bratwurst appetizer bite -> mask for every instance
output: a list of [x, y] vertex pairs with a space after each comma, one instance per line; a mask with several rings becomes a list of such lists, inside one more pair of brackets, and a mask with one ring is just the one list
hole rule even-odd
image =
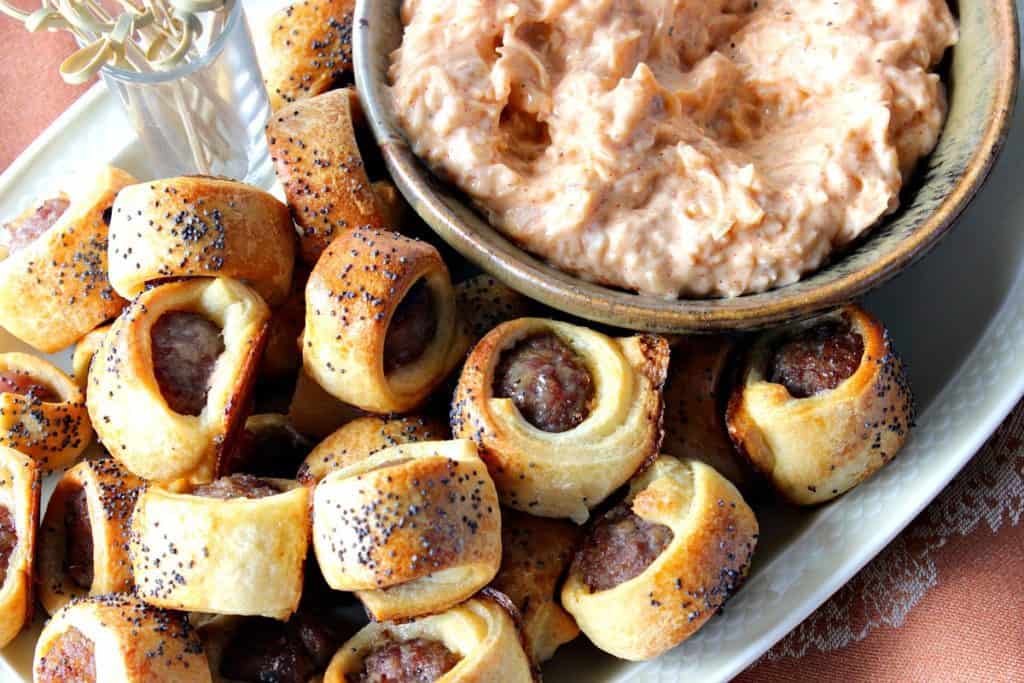
[[98, 459], [83, 461], [70, 470], [62, 477], [49, 501], [40, 531], [37, 566], [41, 605], [51, 616], [73, 599], [93, 595], [132, 591], [133, 585], [128, 548], [131, 518], [137, 497], [146, 485], [107, 455]]
[[498, 594], [484, 594], [448, 611], [405, 623], [370, 623], [341, 647], [331, 662], [324, 677], [324, 683], [361, 683], [403, 681], [441, 681], [449, 683], [531, 683], [534, 679], [529, 661], [522, 647], [514, 619], [501, 603], [508, 599]]
[[305, 262], [312, 265], [337, 235], [355, 228], [400, 228], [386, 221], [378, 196], [368, 178], [357, 143], [353, 119], [353, 107], [359, 107], [355, 90], [343, 89], [290, 105], [277, 112], [267, 127], [267, 138], [277, 176], [281, 182], [299, 232], [301, 255]]
[[114, 683], [154, 683], [160, 681], [173, 681], [177, 683], [210, 683], [211, 676], [201, 643], [185, 615], [150, 606], [127, 594], [107, 594], [69, 603], [46, 624], [36, 644], [33, 671], [34, 683]]
[[907, 438], [915, 416], [913, 398], [901, 363], [882, 324], [858, 306], [850, 305], [814, 320], [762, 334], [750, 351], [743, 374], [730, 399], [727, 417], [729, 431], [737, 447], [785, 498], [796, 504], [808, 505], [827, 501], [858, 485], [895, 456]]
[[454, 441], [410, 443], [386, 449], [324, 477], [313, 492], [313, 543], [319, 565], [327, 584], [336, 590], [354, 591], [375, 620], [399, 620], [442, 611], [470, 597], [494, 578], [501, 560], [500, 514], [495, 487], [472, 441]]
[[165, 284], [146, 291], [135, 300], [107, 333], [91, 365], [87, 403], [99, 438], [114, 457], [137, 476], [166, 484], [209, 482], [219, 474], [224, 457], [244, 423], [244, 412], [261, 354], [269, 310], [257, 294], [240, 283], [226, 279], [198, 279]]
[[113, 290], [108, 279], [108, 227], [111, 221], [111, 207], [120, 189], [137, 181], [126, 173], [111, 167], [102, 167], [94, 172], [80, 174], [74, 184], [35, 204], [20, 216], [0, 227], [0, 325], [17, 337], [44, 353], [54, 353], [76, 342], [94, 328], [118, 314], [127, 302]]
[[694, 634], [716, 613], [745, 579], [758, 537], [758, 520], [734, 486], [710, 467], [698, 461], [682, 461], [665, 455], [631, 483], [625, 500], [594, 522], [573, 562], [561, 596], [563, 604], [590, 640], [601, 649], [625, 660], [648, 660], [668, 651]]
[[475, 440], [493, 476], [504, 505], [542, 517], [569, 517], [579, 522], [586, 520], [590, 511], [656, 456], [662, 437], [662, 389], [669, 357], [669, 346], [663, 338], [648, 334], [617, 340], [587, 328], [544, 319], [526, 318], [502, 324], [487, 334], [472, 351], [462, 371], [451, 412], [453, 436]]
[[464, 355], [469, 341], [456, 312], [455, 297], [447, 268], [434, 246], [391, 232], [357, 229], [338, 237], [324, 253], [311, 274], [306, 290], [306, 321], [303, 346], [304, 367], [311, 377], [334, 397], [371, 413], [400, 413], [416, 409], [438, 388]]
[[286, 7], [274, 14], [268, 25], [269, 45], [260, 53], [260, 62], [272, 111], [291, 103], [323, 93], [342, 84], [351, 77], [352, 64], [352, 16], [356, 0], [302, 0]]
[[0, 446], [12, 448], [35, 459], [46, 473], [72, 464], [90, 443], [93, 434], [87, 414], [85, 399], [79, 387], [61, 370], [47, 361], [22, 353], [0, 353]]
[[178, 494], [154, 487], [140, 495], [133, 517], [130, 552], [137, 594], [148, 603], [162, 607], [215, 614], [264, 616], [284, 621], [296, 611], [302, 592], [304, 563], [307, 553], [309, 529], [309, 489], [293, 481], [236, 474], [194, 488], [190, 494]]
[[233, 278], [251, 286], [272, 307], [284, 301], [290, 289], [295, 252], [295, 239], [291, 217], [287, 207], [271, 195], [257, 188], [232, 180], [201, 176], [187, 176], [142, 183], [125, 188], [115, 201], [110, 226], [110, 281], [117, 292], [127, 298], [134, 298], [151, 283], [182, 277]]
[[501, 567], [491, 586], [508, 597], [521, 615], [521, 628], [525, 647], [532, 662], [537, 665], [551, 659], [558, 647], [575, 639], [580, 631], [574, 620], [559, 603], [559, 591], [561, 580], [573, 557], [575, 549], [582, 536], [582, 529], [569, 521], [540, 518], [505, 509], [502, 514], [502, 560]]
[[34, 603], [34, 567], [41, 479], [39, 469], [34, 460], [12, 449], [0, 446], [0, 647], [6, 646], [32, 618]]

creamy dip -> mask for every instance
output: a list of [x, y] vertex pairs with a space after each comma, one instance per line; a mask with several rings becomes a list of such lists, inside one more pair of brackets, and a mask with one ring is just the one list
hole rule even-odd
[[792, 283], [896, 208], [902, 184], [918, 160], [934, 147], [946, 114], [945, 92], [939, 77], [930, 71], [957, 39], [957, 26], [944, 0], [404, 0], [404, 43], [392, 56], [391, 91], [400, 120], [417, 153], [441, 175], [468, 193], [496, 227], [531, 251], [566, 270], [595, 281], [662, 296], [733, 296]]

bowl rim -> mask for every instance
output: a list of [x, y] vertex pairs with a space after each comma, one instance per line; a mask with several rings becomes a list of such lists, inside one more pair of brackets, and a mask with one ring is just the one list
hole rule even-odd
[[[376, 37], [372, 13], [385, 5], [402, 0], [357, 0], [354, 18], [353, 55], [356, 86], [368, 121], [396, 185], [419, 216], [446, 242], [468, 260], [512, 288], [551, 307], [594, 322], [645, 331], [673, 333], [712, 333], [758, 329], [782, 322], [807, 318], [854, 300], [891, 279], [924, 256], [946, 235], [986, 181], [1007, 140], [1016, 99], [1020, 66], [1020, 33], [1015, 0], [996, 0], [990, 4], [999, 33], [990, 40], [996, 65], [1000, 63], [985, 129], [951, 190], [940, 200], [935, 208], [896, 244], [867, 264], [806, 290], [787, 285], [760, 293], [730, 298], [700, 299], [661, 299], [606, 287], [565, 272], [524, 250], [487, 223], [472, 206], [462, 203], [478, 218], [479, 226], [463, 220], [434, 186], [442, 183], [416, 156], [402, 134], [388, 123], [391, 117], [385, 83], [374, 77], [372, 46]], [[477, 230], [484, 226], [499, 238], [490, 242]], [[808, 273], [799, 283], [822, 270]]]

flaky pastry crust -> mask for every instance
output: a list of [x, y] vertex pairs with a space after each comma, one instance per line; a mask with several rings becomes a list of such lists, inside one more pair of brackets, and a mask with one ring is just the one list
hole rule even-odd
[[[37, 565], [40, 603], [51, 616], [73, 599], [109, 593], [131, 592], [133, 584], [128, 548], [131, 517], [137, 497], [145, 486], [143, 481], [126, 470], [110, 457], [105, 456], [98, 459], [83, 461], [65, 473], [48, 502], [40, 533]], [[84, 489], [92, 543], [92, 585], [83, 587], [73, 581], [67, 570], [68, 531], [66, 521], [68, 499]]]
[[236, 498], [223, 499], [176, 493], [153, 487], [140, 495], [133, 517], [130, 551], [137, 593], [147, 603], [168, 608], [207, 613], [266, 617], [284, 620], [297, 610], [302, 591], [304, 563], [307, 555], [309, 532], [309, 489], [289, 480], [265, 479], [283, 492], [258, 499]]
[[682, 461], [665, 455], [631, 483], [627, 498], [634, 514], [645, 520], [671, 528], [672, 540], [642, 573], [607, 590], [591, 591], [574, 563], [562, 591], [562, 604], [575, 618], [581, 630], [599, 648], [618, 657], [634, 661], [654, 658], [689, 638], [713, 616], [745, 579], [758, 536], [758, 520], [735, 487], [711, 467], [696, 460]]
[[[173, 282], [150, 289], [133, 301], [102, 341], [89, 373], [88, 408], [99, 438], [115, 458], [138, 477], [170, 485], [207, 482], [219, 476], [222, 457], [245, 422], [243, 414], [262, 351], [269, 309], [254, 291], [235, 281], [222, 278], [214, 280], [202, 279]], [[176, 311], [197, 312], [221, 328], [225, 350], [215, 363], [205, 406], [199, 415], [181, 415], [168, 406], [154, 373], [151, 330], [163, 314]]]
[[109, 270], [110, 282], [118, 293], [130, 299], [141, 293], [149, 283], [183, 277], [214, 277], [233, 278], [251, 286], [272, 307], [284, 301], [290, 289], [295, 257], [295, 239], [291, 217], [287, 207], [271, 195], [257, 188], [232, 180], [201, 176], [185, 176], [132, 185], [121, 191], [114, 205], [110, 227]]
[[[729, 432], [738, 449], [784, 498], [797, 505], [811, 505], [830, 500], [859, 484], [896, 456], [907, 438], [914, 419], [914, 401], [900, 360], [883, 325], [859, 306], [849, 305], [822, 318], [763, 334], [751, 348], [743, 374], [730, 399], [727, 417]], [[855, 372], [832, 389], [804, 398], [794, 398], [785, 386], [768, 381], [767, 368], [776, 345], [789, 334], [828, 319], [845, 320], [863, 341], [863, 357]]]
[[13, 449], [0, 446], [0, 507], [6, 509], [16, 538], [0, 582], [0, 647], [4, 647], [19, 634], [23, 627], [31, 621], [34, 608], [35, 557], [40, 498], [41, 474], [38, 466], [33, 459]]
[[0, 325], [19, 338], [44, 353], [54, 353], [76, 342], [91, 330], [119, 313], [127, 302], [114, 291], [108, 278], [108, 230], [111, 207], [122, 188], [136, 182], [134, 178], [119, 169], [103, 166], [94, 171], [77, 174], [76, 181], [56, 194], [71, 202], [54, 225], [30, 244], [12, 254], [0, 253]]
[[494, 485], [472, 441], [455, 441], [411, 443], [388, 448], [324, 477], [313, 492], [313, 542], [317, 560], [327, 584], [336, 590], [353, 591], [376, 620], [397, 620], [442, 611], [470, 597], [494, 578], [501, 560], [500, 514]]
[[401, 624], [391, 623], [370, 623], [340, 648], [325, 673], [324, 683], [348, 683], [348, 675], [357, 675], [362, 671], [365, 658], [377, 648], [389, 643], [421, 639], [439, 642], [461, 660], [435, 683], [528, 683], [534, 680], [529, 661], [522, 647], [515, 623], [509, 613], [494, 600], [481, 596], [442, 613]]
[[0, 392], [0, 446], [12, 448], [35, 459], [46, 473], [71, 465], [91, 442], [93, 431], [88, 418], [84, 396], [76, 384], [61, 370], [47, 361], [27, 354], [13, 352], [0, 354], [0, 374], [23, 378], [48, 390], [53, 396], [40, 396], [32, 392], [26, 395], [10, 392]]
[[[435, 247], [392, 232], [357, 229], [338, 237], [324, 253], [311, 274], [306, 290], [307, 306], [303, 348], [304, 367], [310, 377], [339, 400], [372, 413], [407, 413], [419, 407], [450, 373], [463, 356], [469, 341], [458, 315], [448, 271]], [[385, 372], [385, 342], [395, 311], [414, 285], [421, 280], [426, 284], [436, 322], [434, 335], [418, 358], [389, 372]]]
[[[590, 511], [656, 456], [662, 437], [662, 389], [669, 357], [669, 346], [663, 338], [649, 334], [617, 340], [587, 328], [541, 318], [523, 318], [500, 325], [484, 337], [471, 352], [462, 371], [451, 412], [451, 424], [454, 437], [474, 439], [493, 476], [504, 505], [541, 517], [569, 517], [580, 523], [587, 519]], [[544, 333], [554, 334], [583, 359], [594, 381], [595, 395], [589, 415], [573, 429], [559, 433], [545, 432], [528, 423], [510, 399], [494, 397], [495, 371], [503, 353], [525, 339]]]

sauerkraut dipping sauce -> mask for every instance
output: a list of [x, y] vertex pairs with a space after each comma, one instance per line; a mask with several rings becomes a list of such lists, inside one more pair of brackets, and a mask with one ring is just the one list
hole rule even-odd
[[415, 151], [440, 175], [466, 192], [496, 227], [527, 249], [563, 269], [591, 280], [663, 297], [737, 296], [794, 282], [897, 208], [901, 187], [919, 159], [933, 149], [946, 115], [946, 91], [934, 68], [958, 36], [957, 26], [944, 0], [407, 0], [403, 1], [404, 40], [392, 56], [391, 92], [398, 117]]

